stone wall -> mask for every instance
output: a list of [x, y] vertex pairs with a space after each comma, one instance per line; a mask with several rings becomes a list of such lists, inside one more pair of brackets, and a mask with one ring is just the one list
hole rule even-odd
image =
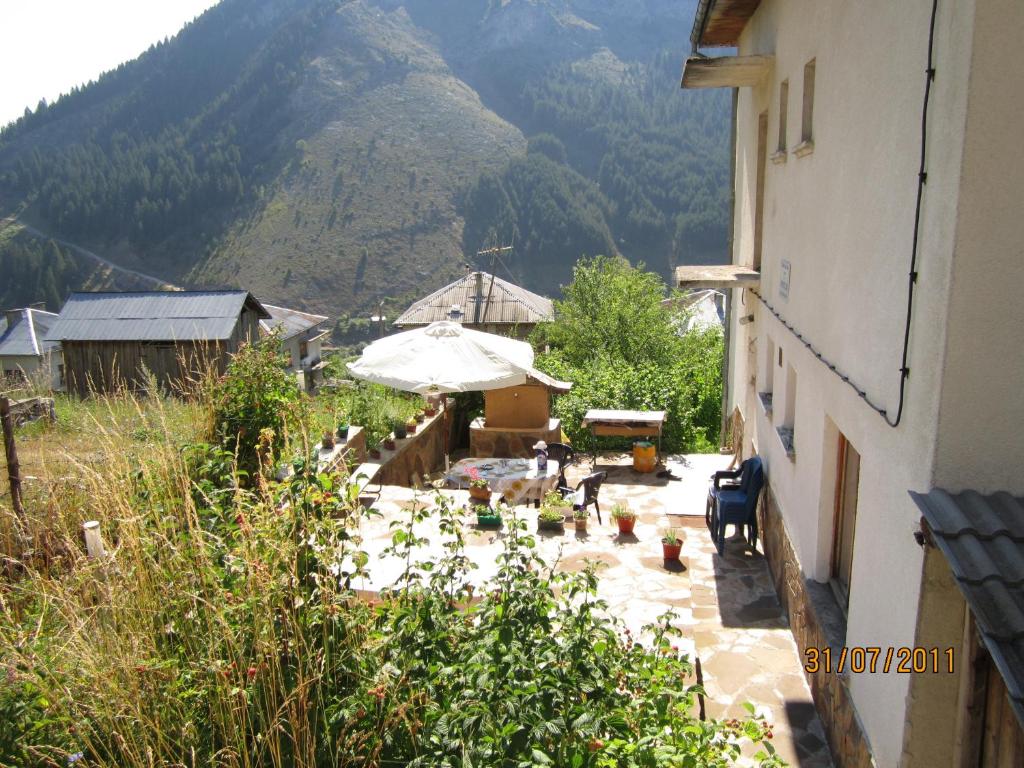
[[414, 477], [418, 479], [443, 467], [444, 459], [444, 410], [435, 416], [427, 419], [417, 427], [416, 433], [396, 442], [396, 447], [393, 451], [382, 449], [380, 461], [381, 467], [376, 479], [383, 485], [412, 486]]
[[526, 458], [535, 456], [533, 445], [540, 440], [550, 443], [561, 442], [560, 419], [549, 419], [547, 428], [528, 429], [524, 428], [487, 428], [482, 418], [478, 418], [470, 425], [470, 453], [471, 457]]
[[[778, 597], [788, 615], [790, 627], [802, 658], [807, 648], [833, 648], [833, 658], [838, 659], [845, 636], [841, 615], [831, 596], [828, 586], [805, 580], [774, 496], [768, 485], [759, 506], [759, 524], [763, 547]], [[805, 673], [836, 764], [838, 768], [877, 768], [844, 676], [822, 670], [812, 674]]]

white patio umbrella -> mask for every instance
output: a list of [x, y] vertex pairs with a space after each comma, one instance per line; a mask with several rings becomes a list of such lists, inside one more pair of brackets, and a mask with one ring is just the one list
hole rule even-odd
[[528, 377], [545, 377], [533, 368], [534, 352], [528, 343], [493, 334], [472, 330], [450, 321], [439, 321], [424, 327], [396, 334], [371, 343], [364, 351], [360, 359], [346, 366], [355, 377], [399, 389], [424, 394], [491, 390], [525, 383]]

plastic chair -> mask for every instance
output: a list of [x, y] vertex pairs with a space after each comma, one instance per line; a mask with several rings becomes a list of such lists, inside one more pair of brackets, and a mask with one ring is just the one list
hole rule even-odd
[[598, 499], [599, 491], [602, 484], [607, 477], [607, 472], [603, 471], [589, 475], [579, 482], [575, 490], [567, 487], [560, 487], [559, 490], [566, 498], [573, 496], [582, 488], [584, 492], [584, 497], [582, 503], [574, 503], [574, 509], [586, 509], [589, 505], [593, 504], [596, 510], [599, 522], [602, 523]]
[[567, 483], [565, 476], [565, 470], [566, 466], [575, 462], [575, 452], [572, 446], [564, 443], [550, 443], [547, 448], [547, 454], [549, 459], [557, 461], [559, 465], [559, 487], [565, 487]]
[[[758, 535], [757, 514], [757, 505], [764, 482], [763, 466], [760, 457], [754, 457], [742, 463], [739, 471], [726, 474], [716, 473], [715, 486], [710, 492], [714, 499], [710, 523], [711, 532], [718, 554], [723, 554], [726, 526], [731, 525], [739, 529], [745, 526], [747, 530], [747, 541], [751, 547], [756, 547]], [[739, 474], [739, 484], [734, 486], [721, 486], [721, 480]]]

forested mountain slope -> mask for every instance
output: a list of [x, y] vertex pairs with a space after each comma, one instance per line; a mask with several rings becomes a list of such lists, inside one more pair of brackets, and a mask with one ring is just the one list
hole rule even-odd
[[[507, 271], [532, 288], [555, 294], [579, 255], [619, 251], [664, 273], [677, 262], [724, 258], [727, 205], [727, 95], [682, 93], [677, 82], [694, 3], [653, 0], [224, 0], [177, 35], [117, 70], [8, 126], [0, 134], [0, 215], [13, 213], [123, 265], [183, 285], [243, 285], [268, 300], [337, 315], [359, 312], [384, 297], [399, 305], [453, 278], [479, 247], [499, 241], [516, 243]], [[53, 290], [79, 288], [71, 269], [67, 278]]]

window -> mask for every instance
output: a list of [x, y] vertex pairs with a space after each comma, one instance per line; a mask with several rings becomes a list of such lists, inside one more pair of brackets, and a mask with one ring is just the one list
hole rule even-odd
[[65, 368], [63, 364], [58, 364], [58, 382], [61, 387], [65, 386]]
[[304, 360], [308, 355], [308, 341], [300, 341], [299, 348], [299, 354], [300, 360]]
[[814, 98], [816, 71], [816, 60], [812, 59], [804, 66], [801, 142], [795, 150], [797, 156], [802, 156], [813, 150], [813, 124]]
[[839, 434], [839, 443], [835, 497], [835, 509], [830, 581], [839, 603], [845, 612], [848, 607], [851, 582], [857, 507], [860, 461], [859, 454], [844, 436]]
[[759, 397], [766, 414], [771, 417], [773, 410], [773, 389], [775, 357], [775, 343], [767, 337], [763, 372], [762, 386]]
[[765, 174], [767, 158], [768, 132], [768, 112], [762, 112], [759, 117], [758, 124], [757, 164], [755, 171], [756, 175], [755, 199], [754, 238], [753, 266], [754, 270], [759, 270], [761, 265], [763, 229], [765, 181]]
[[[785, 390], [784, 394], [785, 400], [781, 423], [776, 429], [788, 457], [795, 460], [795, 410], [797, 386], [796, 373], [792, 365], [788, 364], [786, 368]], [[779, 359], [781, 366], [781, 348], [780, 346]]]
[[785, 163], [785, 142], [787, 119], [788, 114], [790, 114], [790, 81], [784, 80], [778, 85], [778, 143], [776, 147], [775, 154], [771, 156], [772, 162], [776, 164]]

